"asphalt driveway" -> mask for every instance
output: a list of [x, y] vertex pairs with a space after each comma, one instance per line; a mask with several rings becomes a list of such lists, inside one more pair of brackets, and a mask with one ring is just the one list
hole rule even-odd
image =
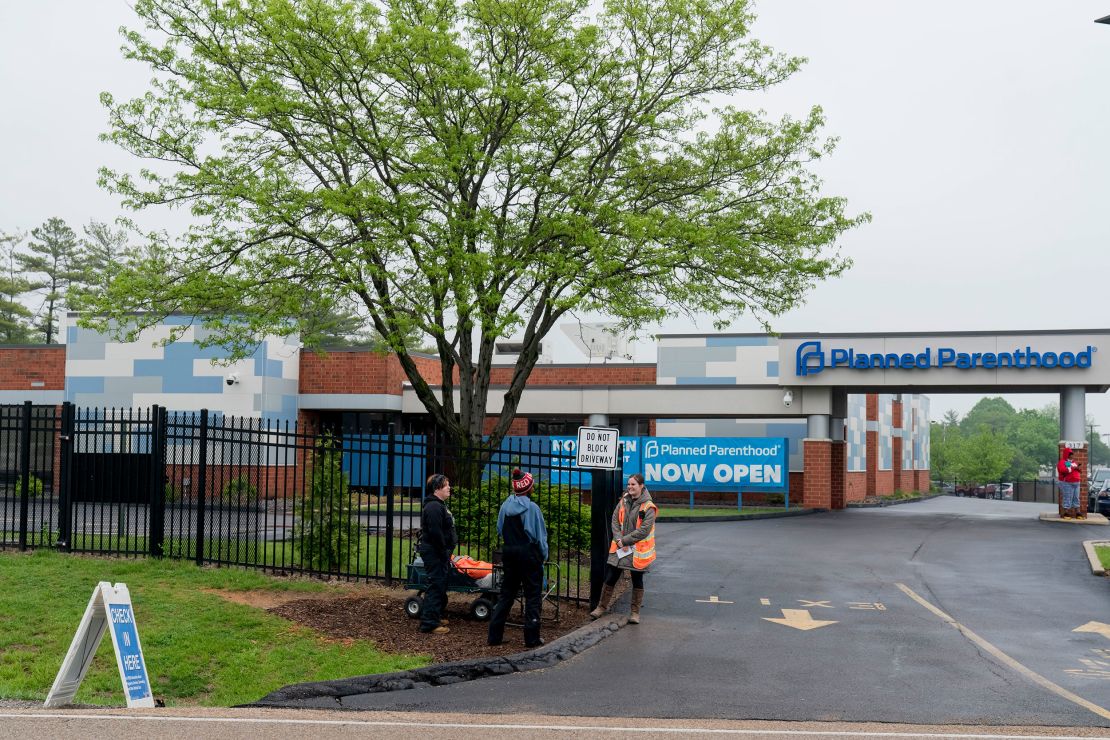
[[[1044, 523], [1036, 517], [1052, 505], [944, 497], [881, 509], [855, 509], [805, 517], [735, 522], [658, 525], [658, 565], [648, 577], [643, 625], [627, 628], [581, 655], [552, 668], [454, 685], [344, 698], [345, 708], [596, 716], [866, 721], [949, 724], [1110, 725], [1110, 580], [1092, 577], [1080, 543], [1085, 539], [1110, 538], [1109, 528]], [[322, 699], [298, 705], [336, 708], [335, 699]]]

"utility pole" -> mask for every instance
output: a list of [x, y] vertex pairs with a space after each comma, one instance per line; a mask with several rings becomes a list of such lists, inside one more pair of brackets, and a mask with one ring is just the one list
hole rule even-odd
[[1089, 478], [1091, 474], [1090, 470], [1093, 464], [1094, 456], [1094, 445], [1095, 429], [1101, 425], [1093, 423], [1088, 424], [1089, 430], [1089, 445], [1086, 466], [1087, 470], [1085, 472]]

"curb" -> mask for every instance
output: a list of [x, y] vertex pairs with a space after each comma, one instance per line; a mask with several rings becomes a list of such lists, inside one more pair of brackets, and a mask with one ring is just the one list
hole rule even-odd
[[793, 509], [782, 512], [710, 516], [669, 516], [657, 519], [659, 524], [674, 523], [717, 522], [728, 521], [736, 521], [790, 517], [817, 513], [822, 510], [806, 508], [801, 509]]
[[[310, 682], [288, 685], [266, 695], [256, 702], [237, 706], [245, 708], [277, 708], [288, 707], [293, 703], [322, 698], [333, 698], [337, 705], [342, 705], [342, 698], [350, 696], [454, 684], [487, 677], [547, 668], [572, 657], [595, 645], [627, 624], [628, 615], [610, 613], [538, 648], [507, 656], [498, 656], [434, 664], [415, 669], [317, 682]], [[627, 590], [612, 606], [628, 605], [632, 591]]]
[[1091, 568], [1092, 574], [1098, 576], [1106, 576], [1107, 574], [1095, 550], [1096, 545], [1110, 546], [1110, 541], [1100, 540], [1089, 540], [1082, 543]]
[[1039, 521], [1044, 521], [1075, 526], [1107, 526], [1110, 522], [1105, 516], [1095, 513], [1088, 513], [1086, 517], [1082, 519], [1063, 519], [1055, 512], [1041, 512], [1038, 517]]
[[943, 493], [937, 493], [935, 494], [929, 494], [914, 498], [885, 501], [881, 501], [873, 503], [853, 502], [846, 504], [846, 508], [881, 508], [889, 506], [912, 503], [918, 502], [947, 495]]

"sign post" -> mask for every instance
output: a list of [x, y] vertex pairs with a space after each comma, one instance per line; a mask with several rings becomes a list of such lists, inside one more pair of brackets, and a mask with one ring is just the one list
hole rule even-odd
[[121, 583], [100, 582], [94, 591], [69, 649], [44, 705], [48, 708], [67, 705], [71, 702], [90, 666], [105, 632], [110, 633], [128, 708], [155, 706], [135, 621], [130, 595], [127, 586]]
[[601, 427], [580, 427], [578, 431], [577, 452], [577, 467], [594, 470], [591, 476], [591, 556], [590, 579], [590, 609], [597, 606], [601, 591], [610, 538], [609, 530], [613, 499], [613, 471], [617, 469], [620, 458], [619, 433], [617, 429]]

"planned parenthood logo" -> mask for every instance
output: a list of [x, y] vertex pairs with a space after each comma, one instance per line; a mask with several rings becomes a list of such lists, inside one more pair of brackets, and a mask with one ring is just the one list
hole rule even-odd
[[850, 347], [834, 347], [826, 353], [820, 341], [808, 341], [800, 343], [796, 352], [796, 376], [811, 376], [829, 370], [843, 369], [860, 371], [875, 370], [910, 370], [951, 369], [963, 371], [981, 369], [991, 370], [1002, 369], [1026, 370], [1035, 369], [1086, 369], [1091, 367], [1097, 347], [1090, 345], [1071, 351], [1040, 351], [1031, 346], [1016, 347], [1011, 350], [988, 352], [964, 352], [952, 347], [921, 347], [915, 352], [885, 353], [861, 351]]
[[796, 358], [796, 374], [800, 376], [815, 375], [825, 369], [825, 358], [820, 341], [808, 341], [800, 344], [797, 349]]

